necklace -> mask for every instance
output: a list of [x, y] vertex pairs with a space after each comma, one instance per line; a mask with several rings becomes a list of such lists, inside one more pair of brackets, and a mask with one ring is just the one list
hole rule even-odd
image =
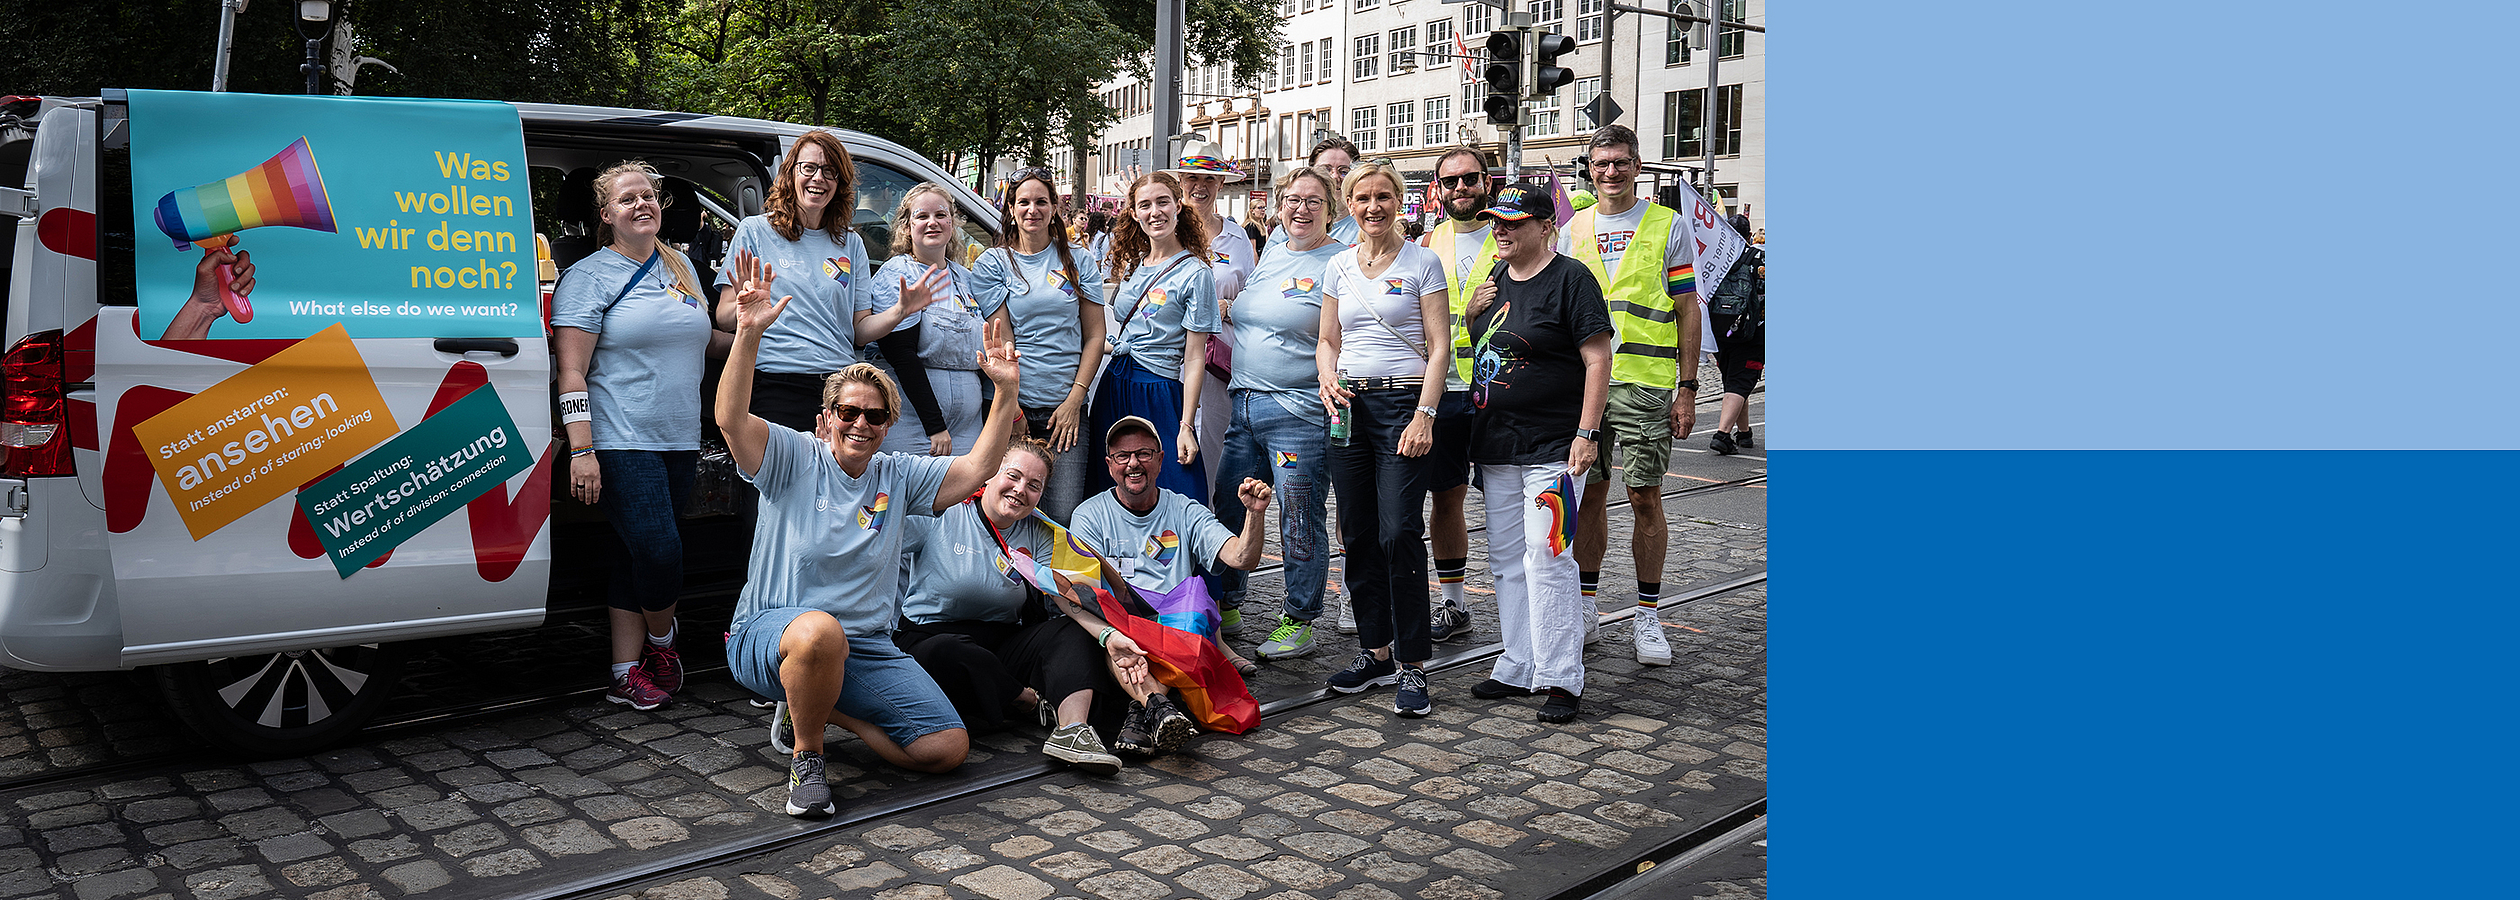
[[1371, 257], [1364, 257], [1360, 251], [1360, 269], [1378, 267], [1392, 258], [1399, 252], [1400, 245], [1406, 242], [1402, 241], [1394, 244], [1388, 251]]

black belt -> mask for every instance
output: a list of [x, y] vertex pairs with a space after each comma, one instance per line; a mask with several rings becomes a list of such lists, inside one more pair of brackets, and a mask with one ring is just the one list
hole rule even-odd
[[1416, 390], [1424, 384], [1422, 376], [1370, 376], [1368, 377], [1349, 377], [1342, 380], [1343, 386], [1352, 391], [1391, 390]]

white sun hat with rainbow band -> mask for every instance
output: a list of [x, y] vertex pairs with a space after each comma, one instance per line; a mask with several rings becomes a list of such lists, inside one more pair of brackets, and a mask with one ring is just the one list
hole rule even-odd
[[1161, 171], [1177, 175], [1189, 174], [1214, 176], [1227, 183], [1242, 181], [1248, 178], [1247, 174], [1238, 169], [1222, 155], [1222, 146], [1213, 141], [1195, 141], [1184, 145], [1183, 154], [1176, 166]]

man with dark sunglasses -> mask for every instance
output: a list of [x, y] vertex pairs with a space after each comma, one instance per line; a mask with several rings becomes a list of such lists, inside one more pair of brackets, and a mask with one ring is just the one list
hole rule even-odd
[[1020, 377], [1017, 354], [1001, 322], [987, 323], [978, 363], [998, 391], [971, 454], [949, 459], [877, 452], [899, 411], [900, 392], [879, 368], [859, 362], [825, 378], [813, 436], [769, 422], [751, 412], [752, 381], [763, 335], [794, 298], [773, 299], [767, 281], [747, 280], [733, 286], [737, 332], [718, 386], [715, 417], [740, 472], [760, 490], [761, 505], [747, 573], [727, 639], [727, 658], [738, 683], [763, 696], [781, 700], [773, 717], [772, 745], [791, 756], [789, 814], [820, 817], [836, 811], [824, 774], [824, 725], [840, 724], [891, 764], [922, 772], [945, 772], [962, 764], [969, 749], [968, 733], [945, 693], [889, 636], [898, 618], [903, 516], [934, 516], [975, 493], [992, 474], [1014, 430]]
[[1474, 629], [1465, 594], [1469, 544], [1465, 512], [1471, 469], [1469, 452], [1473, 406], [1470, 395], [1472, 342], [1467, 327], [1467, 308], [1478, 285], [1490, 277], [1497, 261], [1497, 243], [1490, 219], [1481, 216], [1492, 194], [1488, 158], [1482, 150], [1464, 147], [1447, 152], [1437, 164], [1437, 195], [1447, 217], [1420, 241], [1442, 260], [1451, 296], [1454, 365], [1447, 370], [1445, 391], [1435, 422], [1431, 484], [1434, 512], [1430, 526], [1432, 558], [1442, 600], [1431, 613], [1430, 637], [1437, 642], [1464, 638]]

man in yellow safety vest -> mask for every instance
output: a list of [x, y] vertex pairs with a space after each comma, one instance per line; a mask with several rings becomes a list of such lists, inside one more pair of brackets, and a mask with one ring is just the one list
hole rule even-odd
[[1435, 423], [1431, 482], [1434, 510], [1429, 534], [1442, 601], [1431, 611], [1430, 636], [1438, 642], [1465, 638], [1473, 629], [1465, 592], [1469, 542], [1464, 512], [1470, 473], [1469, 447], [1473, 408], [1470, 397], [1471, 343], [1465, 310], [1477, 286], [1491, 278], [1497, 262], [1497, 246], [1492, 226], [1495, 220], [1480, 217], [1492, 192], [1487, 154], [1477, 148], [1453, 148], [1438, 160], [1435, 189], [1447, 219], [1428, 230], [1421, 242], [1442, 260], [1451, 300], [1454, 367], [1447, 371], [1445, 392]]
[[1590, 140], [1587, 164], [1599, 201], [1592, 207], [1575, 213], [1562, 234], [1559, 250], [1585, 265], [1604, 289], [1616, 338], [1603, 448], [1589, 474], [1580, 507], [1581, 522], [1574, 545], [1584, 595], [1595, 599], [1607, 543], [1606, 502], [1613, 444], [1626, 464], [1624, 480], [1634, 519], [1631, 547], [1639, 595], [1632, 633], [1639, 662], [1668, 666], [1671, 654], [1657, 614], [1668, 536], [1660, 489], [1673, 442], [1686, 438], [1694, 427], [1702, 316], [1694, 279], [1694, 254], [1689, 232], [1672, 209], [1640, 199], [1635, 180], [1641, 168], [1636, 133], [1615, 123], [1597, 130]]

